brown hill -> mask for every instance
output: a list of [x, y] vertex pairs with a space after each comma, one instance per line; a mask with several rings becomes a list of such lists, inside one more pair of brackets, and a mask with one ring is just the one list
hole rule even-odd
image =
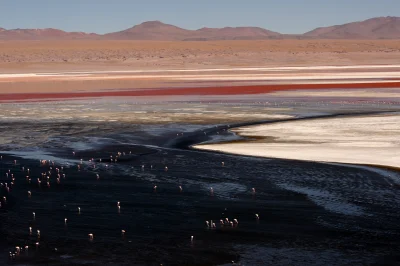
[[302, 35], [309, 37], [318, 38], [353, 39], [395, 39], [400, 38], [400, 17], [378, 17], [362, 21], [349, 23], [341, 25], [337, 25], [328, 27], [321, 27], [308, 32]]
[[50, 28], [44, 29], [20, 29], [4, 30], [0, 30], [0, 40], [53, 40], [76, 39], [96, 39], [99, 35], [93, 33], [75, 32], [66, 32], [61, 30]]
[[0, 28], [0, 40], [56, 40], [79, 39], [127, 40], [153, 40], [172, 41], [183, 40], [187, 41], [196, 40], [252, 40], [275, 39], [396, 39], [400, 38], [400, 17], [378, 17], [363, 21], [318, 28], [303, 34], [284, 34], [257, 27], [235, 27], [213, 28], [203, 28], [196, 30], [188, 30], [172, 25], [163, 23], [159, 21], [151, 21], [145, 22], [125, 30], [101, 35], [92, 33], [76, 32], [66, 32], [61, 30], [49, 28], [45, 29], [19, 29], [7, 30]]
[[197, 30], [189, 30], [180, 28], [169, 24], [165, 24], [159, 21], [149, 21], [135, 26], [131, 28], [118, 32], [111, 33], [103, 35], [103, 39], [112, 39], [147, 40], [233, 40], [238, 39], [242, 40], [251, 39], [265, 39], [278, 36], [281, 34], [256, 27], [238, 27], [234, 28], [230, 27], [220, 28], [204, 28]]
[[126, 39], [131, 40], [181, 40], [191, 36], [192, 31], [180, 28], [169, 24], [165, 24], [159, 21], [148, 21], [122, 31], [106, 34], [102, 36], [105, 39], [115, 39], [122, 40]]
[[277, 38], [282, 34], [261, 28], [257, 27], [226, 27], [222, 28], [202, 28], [198, 30], [192, 32], [192, 36], [184, 40], [243, 40], [262, 39], [266, 39]]

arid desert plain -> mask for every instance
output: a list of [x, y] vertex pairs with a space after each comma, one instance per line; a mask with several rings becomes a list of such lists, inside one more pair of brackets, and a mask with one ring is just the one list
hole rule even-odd
[[19, 265], [325, 265], [398, 265], [400, 261], [400, 101], [400, 42], [396, 40], [291, 40], [214, 41], [113, 41], [109, 40], [27, 41], [0, 41], [0, 237], [0, 262]]

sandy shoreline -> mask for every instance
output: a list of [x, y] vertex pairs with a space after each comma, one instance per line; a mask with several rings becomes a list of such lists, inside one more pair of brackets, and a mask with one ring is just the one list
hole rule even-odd
[[0, 42], [0, 94], [11, 93], [50, 93], [152, 88], [169, 87], [187, 87], [194, 83], [210, 86], [222, 85], [231, 86], [233, 82], [249, 85], [256, 82], [261, 84], [314, 83], [341, 83], [345, 82], [364, 83], [379, 82], [383, 80], [394, 82], [400, 80], [400, 44], [395, 40], [268, 40], [264, 41], [221, 41], [197, 42], [128, 41], [20, 41]]
[[253, 41], [249, 40], [221, 41], [192, 41], [188, 42], [176, 41], [69, 41], [0, 41], [0, 73], [11, 73], [101, 70], [101, 71], [118, 70], [146, 69], [207, 68], [223, 68], [261, 66], [313, 66], [330, 64], [341, 66], [375, 64], [398, 64], [400, 60], [400, 43], [396, 40], [275, 40]]
[[387, 115], [377, 115], [361, 117], [348, 117], [321, 119], [309, 121], [299, 121], [244, 127], [231, 130], [241, 136], [257, 139], [244, 142], [196, 145], [196, 149], [217, 151], [234, 154], [300, 160], [326, 162], [358, 164], [387, 166], [399, 169], [400, 155], [400, 114], [389, 114]]
[[285, 90], [324, 89], [394, 88], [400, 88], [400, 65], [388, 65], [318, 66], [254, 67], [236, 67], [224, 68], [212, 67], [207, 69], [195, 68], [172, 69], [168, 70], [155, 68], [151, 69], [139, 69], [98, 71], [46, 72], [4, 73], [0, 74], [0, 101], [76, 98], [88, 97], [178, 95], [213, 95], [251, 94], [268, 93]]

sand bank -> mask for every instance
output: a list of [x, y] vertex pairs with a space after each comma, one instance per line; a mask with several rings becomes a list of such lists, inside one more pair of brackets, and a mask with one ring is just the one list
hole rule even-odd
[[358, 164], [381, 165], [400, 168], [400, 115], [379, 115], [360, 117], [345, 117], [298, 121], [238, 128], [231, 130], [242, 136], [247, 137], [258, 137], [254, 140], [234, 143], [196, 145], [195, 148], [199, 149], [219, 151], [228, 153], [255, 156], [314, 161]]

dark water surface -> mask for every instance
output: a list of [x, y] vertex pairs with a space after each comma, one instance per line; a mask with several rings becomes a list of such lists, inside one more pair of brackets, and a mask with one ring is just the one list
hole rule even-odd
[[[18, 151], [10, 146], [4, 147], [0, 164], [1, 199], [0, 220], [1, 253], [0, 262], [4, 264], [33, 265], [226, 265], [241, 261], [241, 265], [397, 265], [400, 261], [400, 173], [363, 167], [244, 157], [185, 149], [187, 145], [208, 140], [213, 136], [233, 138], [226, 126], [217, 128], [191, 125], [154, 126], [130, 125], [114, 123], [13, 123], [12, 133], [8, 128], [7, 134], [24, 135], [26, 145]], [[35, 138], [31, 128], [48, 134], [46, 140], [39, 145], [30, 145], [30, 138]], [[10, 259], [9, 252], [15, 253], [15, 246], [30, 248]], [[237, 218], [238, 224], [221, 225], [219, 219], [232, 221]], [[207, 228], [205, 221], [212, 221], [216, 223], [216, 228]], [[41, 165], [40, 159], [55, 161]], [[111, 161], [121, 151], [117, 162]], [[58, 184], [56, 167], [59, 171], [60, 179]], [[8, 193], [5, 184], [12, 189]], [[15, 179], [12, 186], [11, 173]], [[50, 187], [46, 184], [48, 175]], [[39, 186], [37, 178], [43, 181]], [[88, 234], [94, 234], [91, 241]]]

